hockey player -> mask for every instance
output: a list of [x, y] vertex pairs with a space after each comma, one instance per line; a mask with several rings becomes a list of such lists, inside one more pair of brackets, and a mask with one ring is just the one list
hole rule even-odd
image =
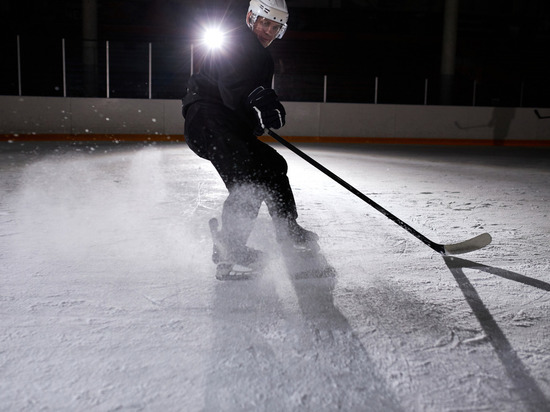
[[265, 202], [273, 221], [277, 240], [287, 246], [291, 244], [300, 247], [319, 240], [316, 234], [301, 227], [296, 220], [298, 216], [294, 197], [287, 175], [287, 164], [284, 158], [270, 146], [256, 139], [268, 128], [277, 129], [285, 124], [285, 110], [271, 86], [274, 69], [273, 59], [266, 49], [274, 39], [282, 37], [287, 27], [288, 12], [285, 0], [251, 0], [244, 24], [228, 33], [228, 38], [223, 49], [210, 52], [203, 61], [199, 72], [189, 79], [187, 94], [183, 100], [184, 132], [188, 146], [199, 156], [211, 161], [228, 189], [229, 194], [223, 205], [222, 218], [222, 227], [219, 233], [215, 230], [217, 222], [211, 221], [215, 243], [213, 259], [218, 265], [218, 278], [224, 278], [219, 272], [229, 272], [234, 264], [254, 269], [262, 264], [262, 252], [245, 246], [262, 203]]

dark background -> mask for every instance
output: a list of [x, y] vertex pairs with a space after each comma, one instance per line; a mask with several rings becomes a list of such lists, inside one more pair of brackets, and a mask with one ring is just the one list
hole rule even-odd
[[[430, 83], [429, 103], [439, 104], [438, 89], [440, 77], [444, 0], [287, 0], [290, 13], [289, 28], [284, 38], [273, 43], [270, 49], [276, 61], [276, 78], [284, 98], [291, 100], [322, 100], [323, 76], [329, 75], [329, 101], [372, 101], [375, 77], [379, 77], [379, 103], [423, 104], [426, 78]], [[454, 104], [508, 106], [550, 106], [550, 2], [546, 0], [461, 0], [458, 23]], [[145, 0], [98, 0], [98, 96], [103, 94], [104, 41], [109, 40], [114, 87], [110, 97], [141, 97], [146, 94], [148, 43], [152, 42], [155, 73], [152, 83], [157, 88], [154, 97], [171, 98], [183, 94], [189, 73], [190, 44], [196, 41], [203, 23], [224, 18], [228, 21], [242, 21], [249, 1]], [[3, 0], [0, 7], [0, 37], [3, 66], [0, 94], [17, 94], [16, 35], [20, 38], [24, 94], [59, 95], [60, 38], [66, 39], [68, 95], [84, 95], [81, 76], [82, 20], [82, 2], [78, 0]], [[475, 87], [478, 101], [472, 102], [472, 91]], [[132, 76], [142, 77], [137, 81], [131, 81]]]

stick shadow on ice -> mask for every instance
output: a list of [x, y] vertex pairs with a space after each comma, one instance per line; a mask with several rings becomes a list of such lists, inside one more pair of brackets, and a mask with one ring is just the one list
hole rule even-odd
[[456, 280], [468, 304], [472, 310], [505, 370], [513, 389], [519, 396], [527, 411], [538, 411], [547, 410], [550, 403], [537, 383], [519, 357], [502, 330], [486, 306], [475, 288], [465, 274], [463, 268], [476, 269], [550, 292], [550, 284], [513, 272], [454, 257], [444, 256], [444, 261]]
[[546, 282], [503, 269], [489, 266], [482, 264], [459, 258], [449, 256], [445, 256], [444, 259], [447, 265], [451, 271], [464, 268], [475, 269], [479, 270], [504, 278], [538, 288], [546, 291], [550, 291], [550, 284]]

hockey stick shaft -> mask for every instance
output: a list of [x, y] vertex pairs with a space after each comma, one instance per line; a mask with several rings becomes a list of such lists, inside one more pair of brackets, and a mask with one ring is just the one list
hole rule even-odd
[[444, 246], [432, 241], [374, 201], [347, 182], [342, 179], [334, 173], [322, 165], [305, 153], [270, 129], [266, 129], [269, 135], [322, 172], [345, 188], [375, 209], [394, 222], [437, 252], [444, 254], [446, 253]]

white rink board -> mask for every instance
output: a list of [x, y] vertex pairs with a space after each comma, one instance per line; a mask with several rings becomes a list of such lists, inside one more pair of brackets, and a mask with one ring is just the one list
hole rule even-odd
[[[392, 105], [284, 102], [287, 112], [287, 124], [279, 131], [282, 136], [323, 138], [327, 137], [425, 139], [507, 141], [550, 141], [550, 121], [538, 119], [532, 108], [505, 108], [449, 106]], [[0, 134], [73, 134], [108, 135], [112, 134], [171, 135], [183, 135], [184, 120], [181, 115], [181, 102], [177, 100], [119, 99], [0, 96]]]

